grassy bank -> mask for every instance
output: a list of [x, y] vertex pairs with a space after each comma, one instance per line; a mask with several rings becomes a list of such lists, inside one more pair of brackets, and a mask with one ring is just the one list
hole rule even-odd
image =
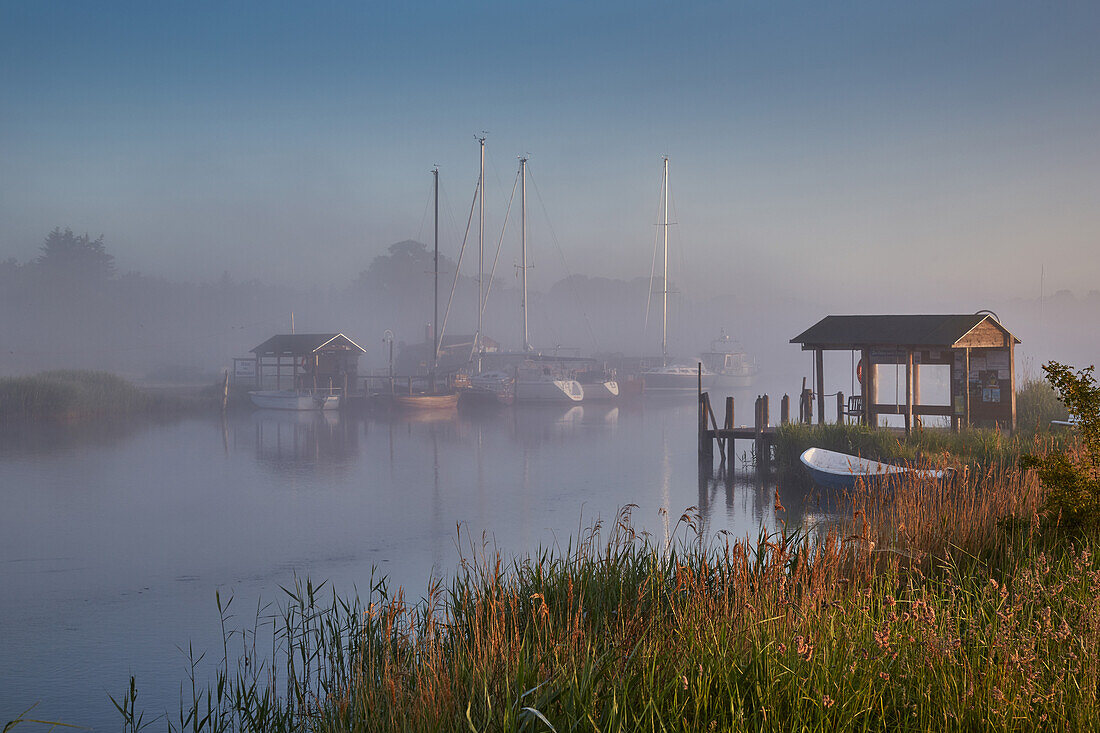
[[[751, 538], [697, 536], [697, 518], [690, 511], [676, 524], [676, 540], [665, 545], [633, 530], [629, 508], [612, 524], [594, 526], [566, 549], [549, 549], [511, 560], [482, 545], [470, 545], [460, 570], [445, 584], [433, 584], [419, 603], [377, 581], [364, 597], [343, 597], [305, 581], [288, 590], [280, 611], [247, 629], [227, 632], [223, 666], [210, 687], [189, 693], [167, 727], [180, 730], [411, 731], [836, 730], [1079, 730], [1100, 723], [1100, 565], [1091, 535], [1068, 536], [1040, 518], [1044, 493], [1033, 475], [1003, 464], [953, 486], [904, 480], [888, 493], [853, 496], [851, 514], [824, 537], [794, 532]], [[132, 728], [141, 702], [133, 689], [117, 701]]]
[[1023, 431], [1010, 435], [997, 430], [971, 428], [956, 433], [948, 430], [914, 430], [908, 437], [897, 431], [882, 430], [855, 424], [839, 424], [811, 425], [792, 423], [778, 427], [776, 439], [776, 458], [781, 467], [798, 467], [800, 454], [810, 447], [819, 447], [884, 461], [924, 464], [986, 470], [992, 467], [1014, 465], [1024, 451], [1042, 453], [1067, 448], [1074, 437], [1068, 432], [1037, 432]]
[[0, 419], [48, 419], [73, 420], [97, 417], [138, 414], [183, 412], [187, 410], [208, 408], [220, 403], [209, 395], [201, 395], [188, 399], [172, 394], [150, 394], [117, 375], [105, 372], [74, 370], [45, 371], [32, 376], [0, 379]]

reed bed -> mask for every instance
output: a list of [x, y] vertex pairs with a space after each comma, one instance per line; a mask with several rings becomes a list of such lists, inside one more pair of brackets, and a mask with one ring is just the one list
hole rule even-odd
[[798, 467], [800, 454], [809, 447], [818, 447], [890, 462], [901, 462], [915, 465], [934, 464], [972, 470], [986, 470], [991, 467], [1015, 464], [1023, 453], [1044, 454], [1052, 450], [1066, 451], [1072, 448], [1076, 438], [1068, 432], [1022, 431], [1010, 435], [998, 430], [973, 428], [956, 432], [940, 429], [914, 430], [908, 437], [901, 433], [857, 424], [808, 424], [790, 423], [777, 428], [775, 454], [780, 467]]
[[76, 370], [54, 370], [23, 377], [0, 378], [0, 419], [73, 421], [90, 418], [111, 417], [134, 414], [175, 413], [190, 409], [208, 409], [220, 403], [220, 398], [207, 394], [189, 401], [177, 395], [148, 393], [121, 377], [107, 372]]
[[[863, 730], [1082, 730], [1100, 725], [1100, 566], [1091, 536], [1066, 536], [1040, 518], [1044, 492], [1033, 477], [1006, 463], [958, 476], [953, 485], [904, 479], [881, 492], [856, 491], [848, 518], [820, 534], [793, 529], [753, 537], [703, 536], [694, 509], [681, 516], [668, 543], [634, 529], [629, 506], [609, 525], [597, 522], [564, 547], [547, 548], [510, 560], [487, 544], [465, 541], [464, 559], [449, 583], [434, 582], [417, 603], [375, 578], [365, 596], [346, 598], [307, 580], [296, 582], [277, 611], [258, 610], [251, 628], [231, 629], [230, 602], [219, 601], [225, 641], [220, 667], [210, 687], [195, 684], [167, 723], [168, 730], [374, 731]], [[143, 726], [134, 685], [116, 702], [129, 730]]]

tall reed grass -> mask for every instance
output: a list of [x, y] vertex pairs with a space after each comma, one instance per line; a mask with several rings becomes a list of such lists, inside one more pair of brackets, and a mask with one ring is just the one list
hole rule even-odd
[[[953, 485], [906, 478], [881, 491], [857, 490], [846, 519], [819, 535], [795, 528], [753, 537], [703, 536], [694, 509], [681, 516], [668, 543], [635, 530], [628, 505], [610, 526], [597, 522], [563, 548], [546, 548], [510, 560], [490, 545], [467, 541], [462, 565], [448, 583], [434, 582], [416, 603], [381, 579], [373, 579], [365, 597], [344, 597], [307, 580], [294, 583], [276, 613], [258, 612], [250, 629], [228, 628], [230, 602], [219, 601], [225, 641], [220, 668], [209, 688], [193, 683], [177, 714], [157, 722], [171, 730], [359, 731], [880, 730], [1085, 730], [1100, 723], [1100, 565], [1088, 536], [1068, 541], [1038, 519], [1044, 492], [1034, 478], [1007, 463], [994, 463], [987, 470], [959, 475]], [[140, 728], [136, 688], [116, 702], [129, 729]], [[777, 517], [786, 513], [776, 494]]]
[[[177, 412], [189, 406], [182, 399], [169, 395], [151, 395], [119, 376], [106, 372], [75, 370], [55, 370], [24, 377], [0, 378], [0, 419], [50, 419], [73, 420], [83, 418], [157, 412]], [[209, 407], [219, 402], [208, 398], [202, 402], [202, 406]]]

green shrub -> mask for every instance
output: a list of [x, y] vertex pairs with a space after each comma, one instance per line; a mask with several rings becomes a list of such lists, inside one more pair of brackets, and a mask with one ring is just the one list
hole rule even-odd
[[1046, 514], [1049, 520], [1056, 521], [1070, 528], [1100, 527], [1100, 386], [1096, 385], [1093, 365], [1079, 370], [1053, 361], [1042, 366], [1050, 383], [1057, 391], [1071, 418], [1077, 422], [1075, 428], [1080, 438], [1080, 445], [1074, 450], [1048, 453], [1040, 456], [1028, 454], [1021, 457], [1020, 464], [1024, 469], [1034, 468], [1047, 491]]
[[1052, 420], [1066, 420], [1068, 416], [1068, 411], [1059, 397], [1058, 393], [1050, 383], [1042, 379], [1030, 379], [1022, 384], [1017, 393], [1017, 423], [1022, 428], [1040, 430], [1046, 428]]

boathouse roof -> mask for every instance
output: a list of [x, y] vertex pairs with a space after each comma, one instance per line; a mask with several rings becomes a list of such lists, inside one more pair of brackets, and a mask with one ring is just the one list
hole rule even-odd
[[973, 314], [920, 315], [829, 315], [790, 341], [801, 345], [805, 349], [858, 349], [876, 346], [898, 346], [947, 348], [982, 347], [1002, 347], [1021, 342], [1003, 326], [995, 316], [985, 311]]
[[364, 349], [342, 333], [329, 333], [325, 334], [281, 334], [273, 336], [250, 351], [258, 356], [304, 356], [323, 351], [340, 351], [357, 350], [362, 353], [366, 353]]

